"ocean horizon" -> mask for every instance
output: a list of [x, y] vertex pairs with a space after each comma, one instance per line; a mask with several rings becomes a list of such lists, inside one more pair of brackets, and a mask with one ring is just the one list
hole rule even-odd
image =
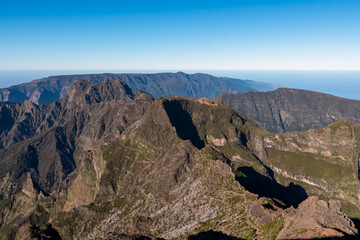
[[170, 72], [175, 72], [182, 71], [186, 73], [207, 73], [216, 76], [236, 78], [244, 80], [251, 80], [276, 84], [282, 87], [310, 90], [334, 95], [345, 98], [360, 100], [360, 70], [0, 70], [0, 88], [4, 88], [42, 78], [57, 75], [83, 74], [98, 73], [147, 73]]

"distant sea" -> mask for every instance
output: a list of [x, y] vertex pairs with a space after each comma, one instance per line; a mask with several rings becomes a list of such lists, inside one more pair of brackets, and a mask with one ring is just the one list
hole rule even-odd
[[[225, 71], [194, 70], [181, 70], [182, 71], [188, 73], [197, 73], [195, 72], [207, 73], [216, 76], [221, 76], [265, 82], [277, 84], [283, 87], [303, 89], [327, 93], [341, 97], [360, 100], [360, 71], [307, 71], [267, 70], [239, 70]], [[56, 75], [76, 74], [95, 73], [133, 73], [131, 72], [142, 73], [171, 72], [176, 72], [180, 70], [155, 70], [153, 71], [145, 70], [98, 70], [94, 71], [82, 70], [25, 70], [17, 71], [13, 70], [9, 71], [5, 70], [0, 70], [0, 88], [3, 88], [41, 78]]]

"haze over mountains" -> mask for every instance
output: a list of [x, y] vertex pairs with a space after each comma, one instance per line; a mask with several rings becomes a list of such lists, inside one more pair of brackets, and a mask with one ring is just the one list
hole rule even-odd
[[181, 96], [198, 97], [205, 97], [214, 98], [223, 93], [241, 93], [249, 91], [264, 91], [273, 90], [277, 87], [272, 84], [222, 77], [216, 77], [206, 74], [188, 74], [181, 72], [176, 73], [140, 74], [94, 74], [72, 75], [53, 76], [14, 86], [8, 88], [0, 89], [0, 102], [17, 102], [21, 103], [27, 100], [37, 104], [48, 104], [60, 99], [65, 95], [70, 85], [80, 79], [87, 80], [92, 83], [101, 82], [110, 77], [117, 80], [121, 80], [128, 84], [133, 90], [142, 90], [150, 94], [155, 97]]
[[[0, 239], [48, 238], [59, 239], [119, 239], [126, 238], [135, 239], [143, 236], [170, 239], [198, 239], [202, 236], [247, 239], [290, 239], [322, 237], [345, 237], [359, 233], [353, 222], [360, 218], [359, 203], [359, 163], [360, 127], [343, 120], [321, 129], [281, 134], [273, 134], [260, 127], [249, 118], [216, 101], [207, 98], [161, 97], [155, 99], [147, 93], [132, 90], [125, 82], [111, 79], [96, 83], [80, 80], [71, 85], [62, 99], [47, 105], [37, 105], [29, 101], [18, 103], [0, 103], [0, 128], [0, 180]], [[293, 96], [284, 94], [288, 100]]]

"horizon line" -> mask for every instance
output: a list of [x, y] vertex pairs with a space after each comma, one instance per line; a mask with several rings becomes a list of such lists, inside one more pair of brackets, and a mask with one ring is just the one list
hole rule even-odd
[[0, 71], [175, 71], [179, 72], [186, 71], [360, 71], [360, 69], [0, 69]]

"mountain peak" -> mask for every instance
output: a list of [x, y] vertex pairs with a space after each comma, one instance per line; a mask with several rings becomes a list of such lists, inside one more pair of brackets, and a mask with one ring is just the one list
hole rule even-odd
[[129, 87], [125, 82], [112, 79], [114, 78], [109, 78], [104, 81], [97, 83], [90, 83], [86, 80], [81, 80], [77, 81], [72, 85], [71, 85], [69, 89], [66, 97], [69, 102], [82, 102], [84, 101], [89, 104], [93, 103], [97, 103], [103, 101], [118, 100], [129, 101], [135, 99], [135, 94]]
[[39, 106], [37, 105], [32, 102], [28, 100], [26, 100], [21, 104], [23, 105], [21, 105], [25, 112], [30, 112]]

